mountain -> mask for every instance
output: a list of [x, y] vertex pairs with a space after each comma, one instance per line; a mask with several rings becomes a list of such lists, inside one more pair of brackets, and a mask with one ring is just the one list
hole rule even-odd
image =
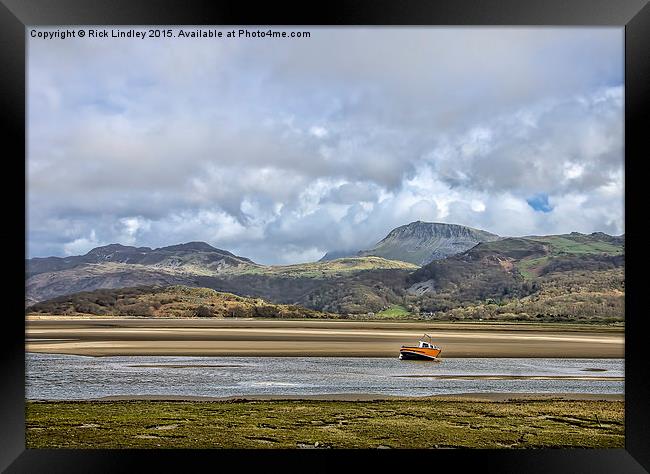
[[32, 276], [26, 281], [26, 307], [37, 302], [83, 291], [90, 291], [101, 288], [108, 289], [142, 286], [158, 285], [162, 286], [177, 285], [198, 286], [192, 274], [176, 272], [168, 269], [158, 269], [142, 265], [113, 263], [83, 264], [70, 268], [58, 271], [40, 273]]
[[26, 304], [28, 304], [62, 295], [102, 288], [117, 288], [142, 285], [163, 285], [180, 284], [192, 286], [196, 285], [194, 277], [198, 275], [216, 275], [235, 269], [258, 267], [256, 263], [247, 258], [234, 255], [230, 252], [215, 248], [204, 242], [190, 242], [188, 243], [154, 249], [113, 244], [95, 248], [81, 256], [36, 258], [26, 260]]
[[[200, 243], [180, 244], [155, 250], [115, 245], [94, 249], [84, 256], [68, 257], [67, 266], [77, 258], [77, 266], [32, 275], [26, 280], [27, 305], [81, 292], [131, 287], [176, 286], [206, 288], [243, 297], [262, 299], [270, 304], [296, 305], [316, 311], [346, 315], [388, 314], [383, 310], [433, 319], [482, 319], [550, 321], [622, 321], [624, 317], [625, 282], [625, 236], [612, 236], [602, 233], [573, 234], [500, 238], [478, 243], [467, 250], [421, 265], [372, 256], [352, 257], [294, 265], [265, 266]], [[80, 299], [87, 302], [93, 299], [92, 295]]]
[[146, 247], [125, 246], [120, 244], [112, 244], [92, 249], [86, 254], [81, 256], [34, 258], [26, 260], [26, 278], [42, 273], [66, 270], [85, 264], [119, 263], [124, 264], [154, 266], [160, 268], [176, 268], [191, 265], [204, 266], [209, 269], [222, 268], [227, 266], [256, 265], [252, 260], [237, 256], [227, 251], [215, 248], [204, 242], [190, 242], [188, 243], [153, 249]]
[[502, 315], [512, 318], [534, 318], [548, 320], [577, 319], [622, 320], [624, 316], [624, 239], [600, 233], [582, 234], [574, 232], [570, 234], [502, 239], [478, 244], [471, 249], [443, 260], [434, 261], [413, 272], [408, 278], [407, 300], [418, 306], [420, 311], [445, 314], [453, 318], [479, 317], [496, 318]]
[[281, 266], [265, 266], [202, 242], [192, 242], [154, 249], [146, 247], [131, 247], [113, 244], [93, 249], [83, 256], [36, 258], [26, 261], [26, 305], [78, 292], [127, 287], [159, 285], [164, 286], [172, 285], [201, 286], [239, 294], [268, 298], [280, 303], [299, 302], [308, 297], [306, 292], [313, 290], [325, 281], [329, 284], [336, 279], [344, 279], [356, 273], [387, 269], [409, 271], [418, 267], [405, 262], [388, 260], [376, 257], [359, 257], [340, 259], [330, 261]]
[[470, 249], [479, 243], [497, 240], [500, 236], [484, 231], [460, 225], [417, 221], [406, 225], [398, 227], [393, 230], [372, 249], [359, 252], [358, 256], [376, 256], [394, 260], [399, 260], [420, 265], [425, 265], [432, 261], [443, 259]]
[[[441, 289], [446, 285], [452, 287], [459, 292], [463, 287], [480, 286], [498, 280], [496, 274], [506, 275], [509, 280], [521, 282], [556, 272], [605, 270], [624, 266], [624, 242], [606, 234], [596, 233], [587, 235], [574, 232], [570, 234], [513, 238], [505, 238], [494, 241], [481, 243], [466, 251], [443, 260], [434, 261], [422, 267], [411, 274], [409, 281], [415, 285], [409, 289], [420, 294]], [[430, 289], [426, 290], [422, 285], [418, 291], [417, 284], [431, 282]], [[486, 273], [486, 281], [482, 281], [481, 275]], [[486, 271], [493, 268], [496, 272]]]

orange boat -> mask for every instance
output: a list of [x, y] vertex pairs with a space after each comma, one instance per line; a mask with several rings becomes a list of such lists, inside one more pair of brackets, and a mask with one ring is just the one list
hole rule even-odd
[[401, 346], [399, 360], [435, 360], [441, 352], [441, 348], [432, 344], [431, 341], [431, 337], [425, 334], [423, 339], [428, 339], [428, 341], [420, 340], [418, 346]]

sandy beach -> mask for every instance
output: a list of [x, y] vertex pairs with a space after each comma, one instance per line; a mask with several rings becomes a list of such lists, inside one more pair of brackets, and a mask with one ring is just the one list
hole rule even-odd
[[313, 320], [167, 319], [131, 319], [39, 317], [28, 316], [26, 323], [26, 350], [31, 352], [71, 354], [92, 356], [133, 355], [242, 356], [324, 356], [349, 357], [397, 357], [401, 345], [415, 345], [423, 333], [430, 334], [436, 344], [443, 348], [442, 357], [556, 357], [579, 358], [624, 358], [624, 331], [622, 327], [534, 324], [402, 322]]

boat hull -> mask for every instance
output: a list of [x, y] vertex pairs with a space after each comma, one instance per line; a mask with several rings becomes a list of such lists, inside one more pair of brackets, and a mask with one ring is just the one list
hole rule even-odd
[[438, 349], [425, 348], [413, 347], [402, 347], [400, 350], [400, 354], [399, 358], [403, 360], [435, 360], [442, 350]]

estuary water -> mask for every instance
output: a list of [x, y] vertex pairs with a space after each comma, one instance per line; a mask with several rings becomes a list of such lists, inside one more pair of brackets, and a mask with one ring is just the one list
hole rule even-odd
[[91, 357], [53, 354], [27, 353], [26, 358], [26, 395], [28, 399], [53, 400], [70, 400], [93, 399], [110, 396], [149, 396], [153, 395], [223, 397], [254, 395], [295, 395], [362, 394], [404, 396], [422, 396], [488, 392], [509, 393], [567, 393], [624, 394], [624, 359], [465, 358], [441, 359], [437, 361], [402, 361], [394, 358], [270, 357], [215, 357], [137, 356]]

